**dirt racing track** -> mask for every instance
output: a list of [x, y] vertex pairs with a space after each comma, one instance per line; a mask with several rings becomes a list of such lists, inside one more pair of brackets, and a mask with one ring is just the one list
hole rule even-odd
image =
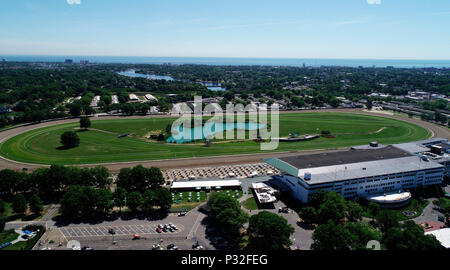
[[[93, 167], [97, 165], [101, 165], [106, 167], [112, 172], [117, 172], [122, 168], [135, 166], [141, 164], [147, 167], [158, 167], [162, 169], [190, 168], [214, 166], [219, 166], [241, 164], [260, 163], [262, 158], [280, 157], [304, 154], [318, 153], [328, 151], [335, 151], [340, 149], [324, 149], [320, 150], [296, 151], [277, 153], [239, 155], [198, 158], [177, 159], [167, 160], [142, 161], [134, 162], [112, 163], [93, 164], [87, 165], [81, 165], [81, 167]], [[431, 131], [433, 137], [437, 137], [441, 138], [450, 139], [450, 133], [448, 129], [434, 124], [405, 116], [391, 115], [378, 113], [366, 112], [360, 110], [342, 109], [333, 109], [335, 110], [295, 111], [279, 112], [282, 113], [297, 113], [326, 112], [355, 113], [383, 117], [400, 120], [421, 126]], [[14, 128], [0, 132], [0, 143], [1, 143], [19, 134], [35, 129], [62, 124], [78, 122], [78, 119], [70, 119], [68, 120], [61, 120]], [[46, 166], [44, 165], [22, 163], [10, 160], [4, 157], [0, 157], [0, 169], [22, 170], [24, 167], [31, 171]], [[167, 116], [133, 116], [131, 117], [120, 117], [122, 119], [148, 118], [157, 117], [169, 117]], [[103, 117], [97, 120], [119, 119], [119, 117]]]

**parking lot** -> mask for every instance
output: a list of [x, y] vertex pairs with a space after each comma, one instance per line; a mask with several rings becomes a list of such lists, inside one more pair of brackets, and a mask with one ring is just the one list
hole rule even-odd
[[100, 226], [78, 227], [73, 226], [69, 227], [63, 227], [59, 229], [66, 239], [70, 239], [77, 238], [96, 237], [100, 237], [111, 236], [108, 230], [113, 229], [115, 232], [115, 236], [131, 236], [137, 234], [142, 236], [151, 235], [177, 235], [184, 231], [184, 227], [178, 224], [174, 224], [179, 229], [173, 232], [167, 230], [165, 233], [164, 231], [160, 233], [157, 232], [158, 224], [152, 224], [150, 225], [133, 225], [111, 226]]

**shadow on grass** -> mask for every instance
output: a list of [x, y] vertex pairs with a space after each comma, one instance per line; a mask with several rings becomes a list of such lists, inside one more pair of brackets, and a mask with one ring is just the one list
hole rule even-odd
[[56, 148], [57, 150], [62, 151], [73, 149], [78, 147], [78, 145], [76, 146], [60, 146]]

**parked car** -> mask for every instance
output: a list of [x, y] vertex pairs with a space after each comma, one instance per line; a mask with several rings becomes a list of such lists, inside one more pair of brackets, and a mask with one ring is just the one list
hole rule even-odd
[[157, 231], [158, 233], [162, 233], [162, 229], [161, 228], [157, 228]]

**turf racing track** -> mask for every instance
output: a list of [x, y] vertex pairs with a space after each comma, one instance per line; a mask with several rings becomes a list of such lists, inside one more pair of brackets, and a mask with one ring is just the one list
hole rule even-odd
[[[128, 167], [132, 167], [141, 164], [148, 167], [155, 166], [162, 169], [185, 168], [215, 166], [230, 165], [237, 164], [260, 163], [262, 158], [289, 156], [294, 155], [334, 151], [343, 150], [341, 149], [323, 149], [319, 150], [310, 150], [283, 152], [276, 152], [238, 155], [214, 156], [194, 158], [184, 158], [165, 160], [139, 161], [133, 162], [101, 163], [112, 172], [118, 172], [121, 168]], [[319, 112], [334, 112], [356, 114], [354, 113], [388, 118], [405, 121], [422, 127], [430, 131], [433, 137], [437, 137], [450, 139], [450, 134], [449, 129], [427, 122], [403, 116], [364, 112], [360, 110], [340, 109], [334, 110], [306, 111], [298, 111], [280, 112], [280, 114], [290, 113]], [[15, 136], [31, 130], [63, 124], [79, 122], [78, 118], [77, 119], [62, 120], [37, 124], [36, 125], [24, 126], [11, 129], [0, 132], [0, 144]], [[0, 169], [22, 170], [24, 168], [32, 170], [48, 165], [42, 165], [23, 163], [11, 160], [6, 157], [0, 156]], [[160, 117], [167, 117], [167, 116], [134, 116], [130, 117], [105, 117], [99, 118], [99, 120], [145, 118]], [[90, 164], [88, 165], [79, 165], [82, 167], [93, 167], [97, 164]]]

